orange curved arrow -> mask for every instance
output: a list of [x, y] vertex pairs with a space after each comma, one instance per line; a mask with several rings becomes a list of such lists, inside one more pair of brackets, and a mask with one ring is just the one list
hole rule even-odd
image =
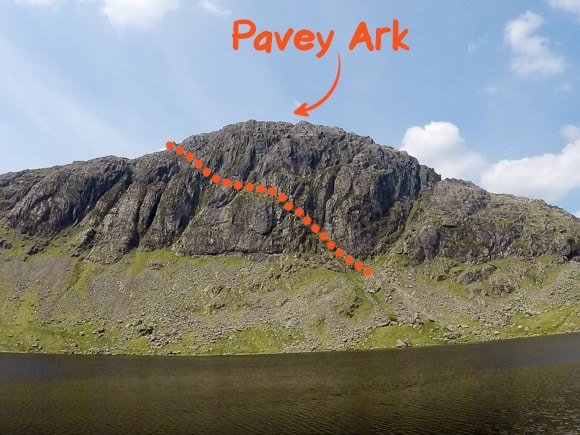
[[338, 84], [340, 76], [341, 70], [341, 64], [340, 53], [338, 53], [338, 70], [333, 85], [323, 98], [314, 104], [310, 106], [305, 102], [292, 112], [296, 115], [307, 117], [309, 116], [309, 111], [313, 110], [317, 108], [323, 104], [332, 94], [335, 90]]

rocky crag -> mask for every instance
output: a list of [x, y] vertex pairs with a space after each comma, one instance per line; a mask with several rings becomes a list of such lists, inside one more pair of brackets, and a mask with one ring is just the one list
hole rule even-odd
[[217, 173], [233, 179], [276, 187], [304, 209], [343, 249], [372, 267], [375, 274], [367, 278], [335, 257], [299, 220], [272, 197], [214, 185], [182, 158], [167, 150], [132, 160], [110, 157], [58, 167], [0, 175], [0, 350], [111, 353], [180, 353], [185, 354], [275, 352], [374, 348], [531, 335], [580, 330], [580, 219], [537, 200], [492, 194], [462, 180], [445, 180], [407, 154], [340, 129], [312, 125], [250, 121], [186, 139], [182, 145]]

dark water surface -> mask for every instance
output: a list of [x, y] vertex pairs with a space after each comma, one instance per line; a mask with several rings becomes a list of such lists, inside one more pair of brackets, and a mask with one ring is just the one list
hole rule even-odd
[[383, 351], [262, 356], [190, 357], [159, 357], [53, 356], [0, 354], [0, 433], [358, 433], [523, 433], [580, 434], [580, 334], [466, 345]]

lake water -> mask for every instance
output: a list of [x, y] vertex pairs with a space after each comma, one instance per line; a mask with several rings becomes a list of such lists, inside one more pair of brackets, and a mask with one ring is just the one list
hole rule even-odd
[[515, 433], [580, 434], [580, 334], [566, 335], [478, 344], [381, 351], [257, 356], [187, 357], [56, 356], [0, 354], [0, 433], [299, 433]]

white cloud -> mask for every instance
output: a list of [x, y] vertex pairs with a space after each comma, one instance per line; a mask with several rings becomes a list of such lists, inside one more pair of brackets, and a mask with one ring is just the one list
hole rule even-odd
[[580, 218], [580, 210], [579, 210], [575, 213], [574, 214], [575, 216], [579, 218]]
[[575, 189], [580, 189], [580, 127], [573, 125], [562, 126], [561, 133], [568, 143], [559, 153], [551, 153], [511, 160], [507, 159], [488, 164], [480, 154], [467, 148], [457, 126], [448, 122], [433, 122], [423, 127], [410, 127], [404, 135], [400, 149], [417, 158], [419, 162], [433, 168], [444, 177], [467, 179], [479, 184], [485, 189], [495, 193], [504, 193], [542, 199], [548, 202], [557, 201]]
[[507, 193], [543, 199], [549, 202], [556, 201], [575, 189], [580, 188], [580, 137], [580, 128], [575, 126], [567, 126], [562, 129], [562, 134], [569, 140], [575, 138], [566, 145], [558, 154], [548, 153], [542, 155], [513, 160], [502, 160], [490, 166], [481, 176], [482, 186], [488, 190], [498, 193]]
[[511, 49], [514, 55], [511, 65], [512, 72], [524, 77], [529, 76], [534, 76], [539, 77], [553, 75], [563, 72], [565, 68], [565, 62], [564, 58], [553, 53], [549, 46], [549, 39], [536, 34], [536, 31], [543, 25], [543, 18], [531, 11], [527, 11], [516, 19], [508, 22], [505, 27], [504, 34], [504, 41]]
[[201, 7], [206, 11], [214, 15], [219, 16], [227, 16], [231, 14], [231, 10], [218, 6], [215, 2], [216, 1], [206, 0], [202, 0], [197, 4]]
[[408, 129], [402, 140], [402, 150], [417, 158], [421, 163], [432, 167], [445, 178], [452, 178], [477, 179], [486, 163], [479, 153], [467, 149], [457, 127], [453, 124], [448, 122], [432, 122], [423, 128], [415, 126]]
[[574, 15], [580, 19], [580, 0], [549, 0], [549, 4], [552, 8], [564, 11], [570, 13]]
[[[168, 13], [177, 9], [180, 4], [180, 0], [99, 0], [102, 5], [100, 9], [114, 27], [131, 27], [143, 30], [151, 28], [161, 20]], [[16, 3], [20, 4], [36, 6], [53, 6], [66, 0], [15, 0]], [[201, 1], [206, 9], [214, 7], [211, 12], [219, 14], [222, 10], [212, 5], [208, 0]], [[83, 2], [88, 0], [77, 0], [77, 2]]]
[[573, 125], [567, 125], [563, 127], [562, 126], [561, 132], [562, 136], [569, 142], [573, 142], [580, 139], [580, 127]]
[[179, 0], [104, 0], [104, 5], [101, 10], [113, 25], [117, 27], [132, 27], [140, 29], [147, 29], [152, 27], [164, 17], [169, 12], [173, 11], [179, 7]]

